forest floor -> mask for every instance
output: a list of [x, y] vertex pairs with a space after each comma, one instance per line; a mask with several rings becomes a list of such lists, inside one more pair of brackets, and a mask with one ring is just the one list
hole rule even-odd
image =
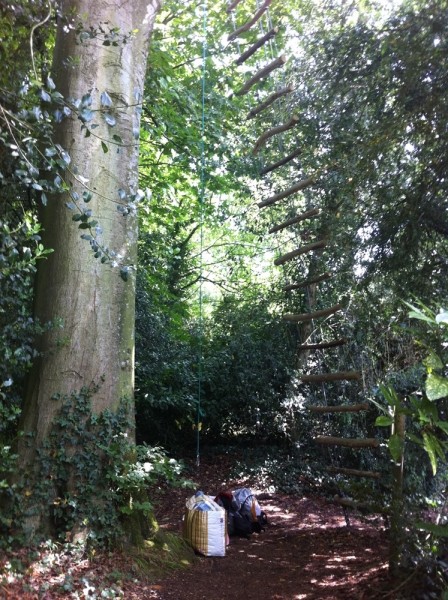
[[[130, 600], [387, 600], [425, 598], [424, 590], [418, 590], [418, 582], [413, 577], [412, 585], [391, 585], [387, 569], [388, 549], [387, 532], [380, 517], [361, 518], [350, 513], [348, 527], [341, 508], [316, 495], [293, 495], [260, 492], [260, 504], [268, 516], [268, 525], [265, 531], [248, 539], [231, 537], [225, 557], [199, 557], [188, 553], [183, 561], [185, 568], [154, 571], [145, 577], [141, 574], [136, 557], [119, 551], [89, 555], [49, 544], [31, 556], [25, 550], [0, 558], [0, 599], [51, 600], [61, 598], [122, 598]], [[192, 493], [187, 490], [160, 488], [157, 493], [156, 515], [162, 532], [180, 532], [185, 500]], [[228, 479], [229, 465], [215, 459], [212, 463], [204, 464], [195, 472], [194, 480], [206, 493], [215, 494], [222, 490], [245, 486], [257, 492], [257, 481]]]

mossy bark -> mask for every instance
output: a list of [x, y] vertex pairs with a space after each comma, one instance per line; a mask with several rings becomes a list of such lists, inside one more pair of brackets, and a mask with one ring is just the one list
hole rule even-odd
[[[92, 130], [89, 137], [76, 111], [59, 124], [55, 141], [70, 155], [70, 165], [60, 174], [67, 185], [67, 193], [53, 196], [41, 211], [45, 246], [54, 249], [53, 255], [39, 264], [35, 300], [35, 314], [41, 322], [59, 320], [61, 325], [44, 334], [39, 343], [40, 356], [29, 378], [22, 422], [23, 436], [18, 447], [23, 474], [34, 472], [37, 450], [44, 442], [60, 406], [53, 396], [100, 384], [98, 391], [92, 397], [92, 412], [100, 413], [106, 409], [116, 410], [122, 397], [133, 398], [134, 376], [134, 324], [135, 280], [132, 269], [136, 264], [137, 238], [137, 220], [135, 214], [124, 216], [116, 207], [129, 201], [120, 190], [128, 196], [136, 193], [138, 186], [138, 137], [140, 113], [150, 36], [160, 0], [124, 0], [120, 2], [103, 0], [93, 3], [86, 0], [63, 0], [60, 7], [53, 65], [53, 78], [60, 93], [73, 102], [90, 93], [93, 119], [84, 124]], [[117, 268], [95, 257], [89, 242], [80, 238], [81, 234], [91, 232], [79, 228], [72, 216], [80, 211], [67, 209], [66, 203], [76, 203], [80, 209], [90, 209], [100, 229], [96, 229], [97, 242], [116, 253]], [[120, 279], [120, 265], [131, 266], [129, 281]], [[83, 201], [83, 192], [92, 192], [92, 198], [88, 204]], [[112, 105], [105, 107], [101, 97], [106, 92]], [[105, 119], [105, 113], [113, 115], [117, 125], [111, 126], [111, 119]], [[81, 30], [93, 32], [91, 37], [78, 35]], [[38, 515], [32, 529], [40, 527]]]

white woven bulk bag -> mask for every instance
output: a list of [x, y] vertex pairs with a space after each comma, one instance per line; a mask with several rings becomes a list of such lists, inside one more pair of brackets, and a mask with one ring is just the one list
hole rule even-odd
[[188, 499], [186, 503], [184, 520], [183, 525], [183, 537], [192, 547], [196, 551], [205, 556], [225, 556], [225, 552], [227, 535], [227, 526], [226, 511], [214, 501], [212, 497], [204, 495], [195, 495]]

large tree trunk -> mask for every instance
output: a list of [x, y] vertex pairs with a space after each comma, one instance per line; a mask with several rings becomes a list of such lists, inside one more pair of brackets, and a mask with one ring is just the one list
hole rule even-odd
[[[66, 208], [66, 202], [74, 203], [69, 193], [53, 196], [42, 210], [41, 220], [45, 231], [44, 244], [55, 250], [49, 259], [39, 263], [36, 292], [36, 315], [41, 322], [59, 319], [62, 325], [43, 335], [40, 344], [41, 355], [30, 377], [23, 416], [24, 441], [19, 444], [20, 460], [25, 472], [33, 470], [36, 451], [46, 438], [61, 404], [52, 398], [56, 394], [66, 395], [83, 387], [100, 386], [92, 397], [92, 411], [116, 410], [122, 398], [133, 399], [135, 278], [133, 269], [127, 282], [120, 277], [120, 265], [136, 266], [137, 220], [135, 214], [124, 215], [116, 209], [119, 204], [126, 205], [129, 195], [136, 194], [138, 186], [138, 135], [149, 40], [160, 0], [126, 0], [116, 1], [62, 0], [54, 56], [53, 71], [57, 89], [67, 99], [80, 99], [86, 94], [91, 94], [94, 119], [85, 125], [97, 124], [88, 138], [76, 111], [62, 122], [56, 134], [56, 142], [71, 156], [70, 166], [60, 175], [79, 196], [75, 202], [80, 208], [90, 209], [101, 230], [98, 234], [98, 243], [116, 253], [117, 266], [101, 263], [101, 257], [95, 258], [89, 242], [80, 237], [85, 232], [72, 217], [80, 211]], [[93, 194], [88, 205], [81, 197], [90, 190]], [[109, 125], [104, 118], [105, 112], [116, 118], [116, 126], [108, 116]], [[80, 29], [93, 32], [93, 36], [79, 35]]]

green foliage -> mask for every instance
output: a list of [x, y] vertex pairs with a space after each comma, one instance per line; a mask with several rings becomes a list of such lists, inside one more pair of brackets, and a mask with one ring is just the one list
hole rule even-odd
[[228, 296], [219, 303], [212, 315], [213, 322], [205, 326], [209, 333], [205, 349], [203, 408], [205, 433], [213, 439], [222, 437], [230, 440], [236, 436], [263, 439], [284, 439], [291, 435], [291, 416], [286, 407], [294, 365], [294, 349], [296, 341], [286, 325], [279, 322], [278, 314], [274, 313], [270, 299], [251, 296], [240, 300]]
[[356, 257], [358, 280], [374, 295], [383, 298], [393, 292], [392, 301], [420, 290], [421, 297], [435, 299], [446, 294], [446, 263], [442, 258], [448, 232], [446, 216], [446, 136], [441, 135], [448, 117], [444, 91], [448, 54], [443, 35], [448, 26], [445, 6], [441, 3], [405, 2], [385, 18], [381, 16], [381, 7], [372, 2], [368, 8], [351, 3], [326, 5], [327, 10], [315, 15], [297, 36], [302, 46], [302, 52], [290, 73], [293, 80], [299, 75], [298, 90], [289, 107], [301, 113], [300, 137], [304, 148], [303, 165], [306, 170], [320, 173], [321, 202], [333, 212], [332, 240], [337, 265], [348, 253]]
[[131, 429], [130, 414], [130, 402], [123, 400], [116, 413], [107, 410], [99, 414], [92, 413], [90, 398], [99, 390], [84, 388], [68, 396], [54, 397], [51, 401], [60, 403], [61, 408], [47, 438], [38, 450], [38, 470], [34, 473], [25, 473], [20, 482], [2, 491], [11, 501], [10, 523], [15, 527], [19, 527], [37, 511], [43, 511], [50, 517], [55, 537], [67, 540], [84, 531], [89, 544], [93, 546], [106, 546], [125, 541], [128, 536], [133, 542], [135, 533], [126, 524], [136, 520], [143, 529], [143, 534], [150, 535], [154, 524], [151, 518], [153, 508], [147, 489], [156, 482], [165, 481], [172, 485], [188, 484], [180, 478], [181, 464], [169, 458], [161, 448], [135, 445], [129, 434]]
[[2, 360], [0, 367], [0, 439], [13, 435], [21, 409], [21, 398], [25, 375], [38, 353], [35, 344], [35, 337], [48, 328], [51, 324], [40, 324], [32, 318], [32, 292], [37, 261], [47, 256], [52, 251], [44, 248], [40, 241], [40, 227], [29, 214], [24, 221], [14, 226], [10, 223], [0, 220], [0, 285], [2, 292], [0, 299], [0, 353]]

